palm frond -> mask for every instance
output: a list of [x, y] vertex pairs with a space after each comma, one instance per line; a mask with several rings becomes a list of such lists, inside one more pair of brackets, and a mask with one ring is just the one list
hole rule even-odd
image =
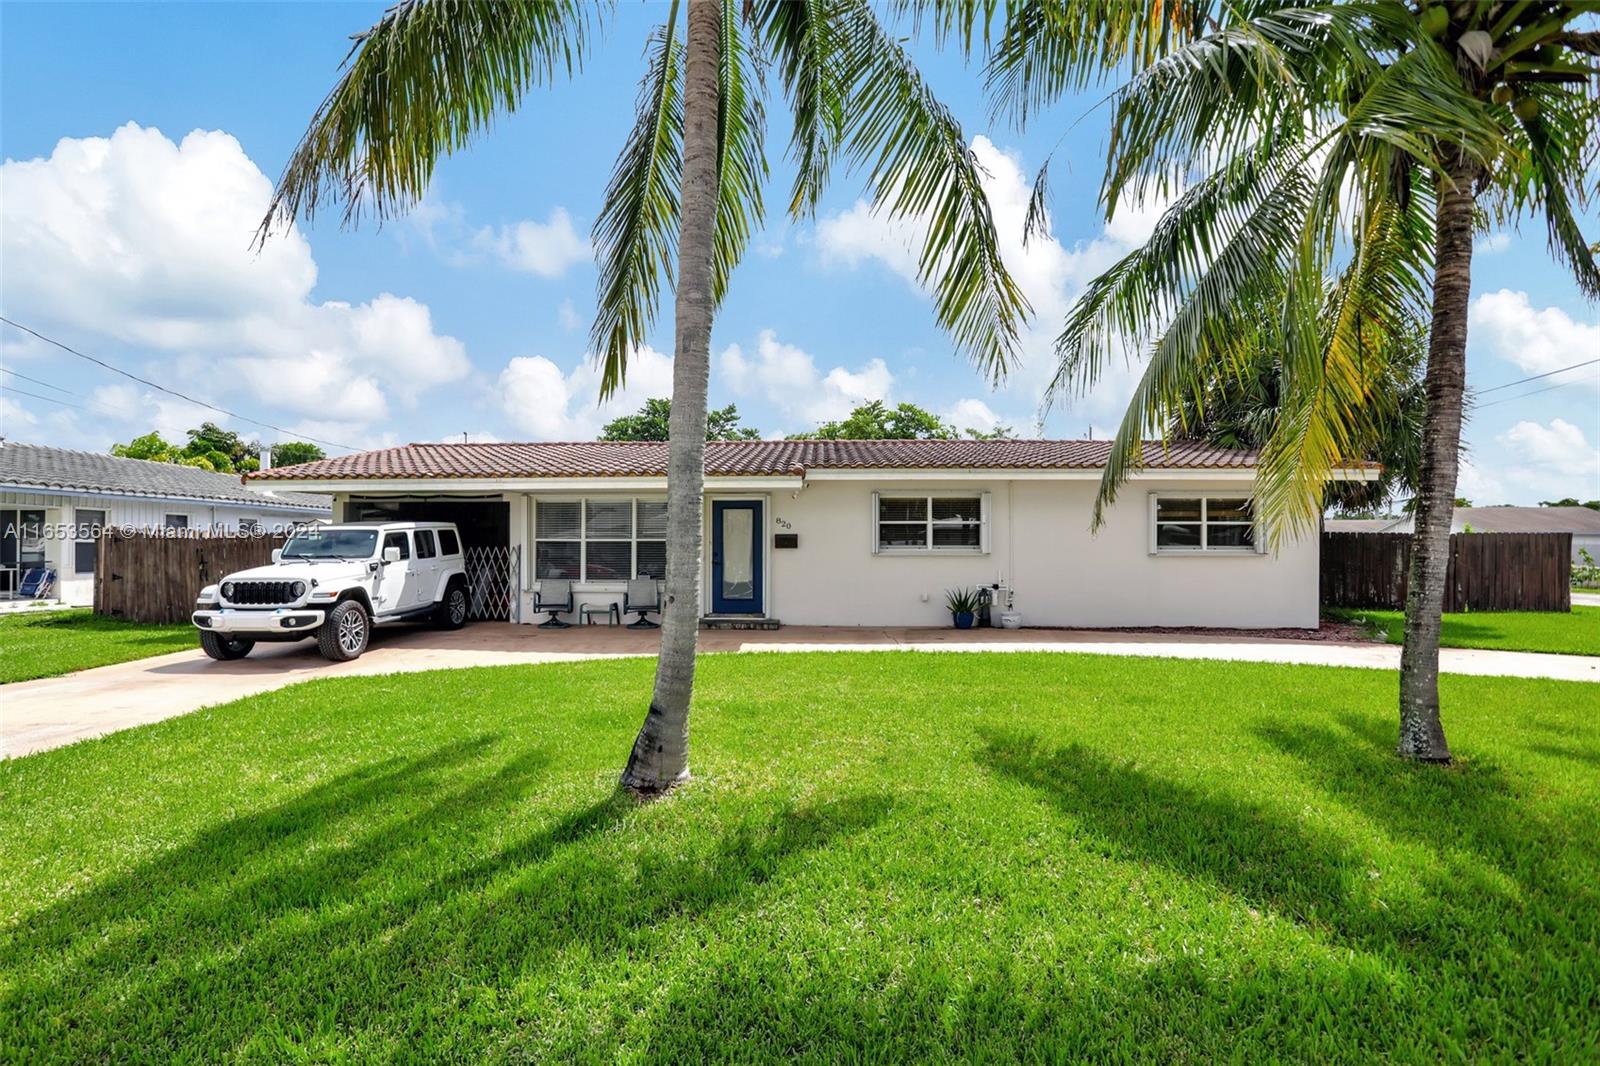
[[[1023, 0], [1010, 6], [999, 40], [984, 72], [995, 118], [1009, 114], [1019, 126], [1067, 92], [1078, 89], [1111, 70], [1127, 67], [1137, 74], [1165, 54], [1198, 37], [1207, 24], [1209, 3], [1131, 3], [1126, 0]], [[949, 20], [959, 23], [974, 13], [954, 12]]]
[[936, 317], [968, 358], [993, 381], [1001, 381], [1018, 357], [1020, 327], [1032, 309], [1002, 260], [981, 171], [954, 116], [932, 93], [904, 48], [888, 36], [865, 0], [855, 0], [837, 10], [849, 63], [832, 71], [849, 76], [843, 150], [868, 170], [874, 210], [926, 223], [918, 264], [919, 281], [932, 292]]
[[625, 383], [628, 357], [644, 340], [658, 310], [661, 280], [671, 286], [675, 268], [682, 170], [683, 101], [682, 96], [683, 44], [677, 37], [677, 4], [675, 0], [668, 18], [652, 35], [648, 46], [649, 66], [638, 93], [635, 122], [615, 166], [592, 234], [599, 268], [597, 316], [591, 334], [592, 351], [602, 367], [601, 397], [609, 396]]
[[834, 155], [843, 136], [845, 96], [849, 88], [848, 77], [838, 72], [846, 61], [840, 33], [831, 13], [832, 0], [772, 0], [761, 6], [757, 22], [762, 40], [775, 60], [794, 122], [790, 153], [797, 168], [788, 211], [794, 218], [811, 217], [826, 185]]
[[741, 258], [754, 228], [759, 224], [764, 214], [763, 191], [769, 173], [765, 153], [765, 82], [759, 56], [749, 46], [742, 22], [743, 0], [722, 0], [718, 112], [718, 161], [719, 191], [713, 259], [713, 299], [719, 305], [727, 290], [729, 276]]
[[312, 218], [324, 201], [344, 202], [344, 222], [355, 224], [366, 211], [381, 220], [421, 199], [439, 159], [465, 147], [502, 111], [515, 111], [527, 91], [578, 69], [596, 9], [584, 0], [557, 0], [528, 4], [486, 4], [404, 0], [387, 10], [375, 25], [355, 37], [338, 82], [319, 106], [279, 180], [256, 239], [264, 240], [273, 230], [299, 217]]

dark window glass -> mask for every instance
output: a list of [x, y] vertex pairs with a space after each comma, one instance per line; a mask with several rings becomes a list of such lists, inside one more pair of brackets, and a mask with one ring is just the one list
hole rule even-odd
[[935, 522], [954, 521], [979, 522], [981, 515], [981, 499], [977, 497], [963, 497], [959, 498], [937, 498], [933, 500], [933, 518]]
[[902, 523], [882, 522], [879, 527], [879, 547], [927, 547], [927, 526], [924, 522], [910, 523]]
[[460, 554], [459, 542], [455, 530], [441, 529], [439, 533], [440, 554], [448, 556]]
[[578, 579], [580, 566], [580, 544], [574, 541], [540, 541], [536, 544], [535, 559], [536, 577], [540, 579], [553, 578]]
[[1157, 498], [1157, 521], [1162, 522], [1191, 522], [1198, 523], [1201, 519], [1201, 499], [1179, 499]]
[[640, 541], [637, 546], [637, 576], [665, 579], [666, 546], [664, 541]]
[[177, 529], [186, 529], [189, 525], [189, 519], [187, 515], [181, 514], [169, 514], [165, 516], [165, 524], [166, 528]]
[[1157, 548], [1199, 548], [1201, 543], [1201, 527], [1199, 523], [1188, 524], [1162, 523], [1157, 526]]
[[1245, 524], [1230, 525], [1226, 524], [1209, 524], [1207, 532], [1207, 547], [1251, 547], [1254, 543], [1252, 526]]
[[879, 521], [884, 522], [925, 522], [928, 514], [927, 510], [928, 502], [926, 498], [879, 498]]
[[416, 530], [414, 534], [416, 546], [416, 554], [419, 559], [426, 558], [432, 558], [436, 556], [433, 530]]
[[933, 532], [933, 547], [938, 548], [977, 548], [981, 546], [980, 535], [980, 527], [976, 524], [963, 524], [949, 526], [935, 525]]
[[410, 559], [410, 550], [407, 535], [403, 532], [396, 531], [385, 534], [383, 545], [385, 551], [391, 547], [398, 547], [401, 560]]
[[625, 580], [631, 576], [632, 543], [628, 541], [590, 541], [587, 546], [587, 558], [585, 579], [591, 581], [608, 581]]
[[74, 546], [74, 562], [75, 572], [79, 574], [94, 574], [97, 552], [97, 541], [77, 541]]

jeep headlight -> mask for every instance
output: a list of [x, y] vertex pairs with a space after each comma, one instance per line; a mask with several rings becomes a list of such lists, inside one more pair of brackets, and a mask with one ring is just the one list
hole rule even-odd
[[294, 599], [298, 599], [305, 595], [307, 588], [305, 581], [295, 581], [291, 587], [291, 594]]
[[235, 590], [234, 582], [229, 582], [224, 582], [221, 586], [221, 591], [223, 598], [232, 601]]

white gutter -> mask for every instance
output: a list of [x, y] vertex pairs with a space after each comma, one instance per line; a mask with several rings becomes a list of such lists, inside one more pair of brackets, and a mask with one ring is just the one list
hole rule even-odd
[[[301, 492], [323, 493], [340, 492], [460, 493], [545, 493], [567, 491], [611, 492], [666, 491], [667, 478], [651, 477], [451, 478], [332, 479], [315, 481], [297, 480], [272, 483]], [[709, 477], [705, 479], [707, 491], [736, 491], [799, 488], [805, 480], [797, 475], [724, 478]]]
[[[0, 491], [13, 492], [30, 495], [51, 495], [75, 498], [146, 500], [154, 502], [182, 504], [201, 504], [216, 506], [316, 513], [328, 512], [332, 508], [306, 504], [298, 504], [279, 501], [262, 493], [252, 493], [257, 499], [238, 499], [222, 497], [190, 497], [146, 494], [105, 489], [91, 490], [71, 489], [54, 486], [0, 483]], [[302, 491], [298, 487], [293, 491]]]

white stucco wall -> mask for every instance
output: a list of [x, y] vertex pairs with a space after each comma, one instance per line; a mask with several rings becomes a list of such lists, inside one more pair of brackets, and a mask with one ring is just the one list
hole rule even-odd
[[[1314, 535], [1286, 545], [1276, 554], [1150, 555], [1147, 494], [1152, 491], [1240, 495], [1240, 482], [1131, 482], [1097, 535], [1088, 531], [1095, 481], [1028, 480], [984, 483], [880, 482], [814, 482], [794, 500], [787, 493], [774, 495], [771, 521], [785, 520], [799, 536], [799, 549], [773, 552], [771, 614], [790, 624], [863, 625], [946, 625], [944, 594], [949, 587], [1001, 581], [1017, 589], [1015, 605], [1027, 626], [1119, 626], [1316, 627], [1318, 618], [1318, 544]], [[976, 488], [991, 493], [989, 554], [872, 554], [871, 492], [972, 491]]]

